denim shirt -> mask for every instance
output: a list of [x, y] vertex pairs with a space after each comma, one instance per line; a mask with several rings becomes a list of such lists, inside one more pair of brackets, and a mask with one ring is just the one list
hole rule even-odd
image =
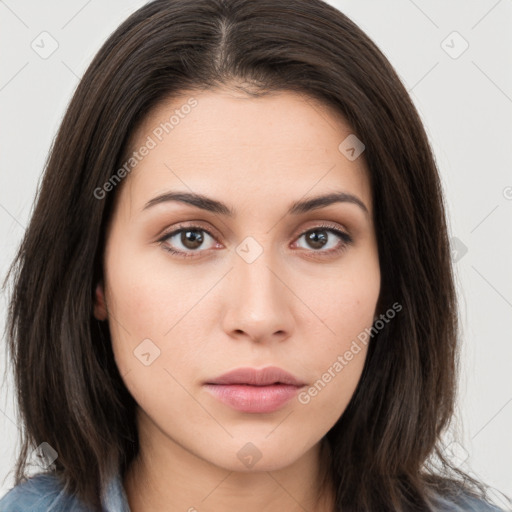
[[[0, 512], [91, 512], [90, 508], [86, 506], [75, 497], [65, 493], [56, 477], [50, 474], [38, 474], [11, 489], [0, 501]], [[119, 474], [116, 474], [107, 485], [101, 499], [102, 507], [102, 512], [130, 512], [127, 497]], [[488, 503], [465, 495], [456, 503], [439, 498], [436, 511], [441, 512], [504, 512], [503, 510]]]
[[[91, 512], [91, 508], [84, 505], [76, 496], [72, 496], [66, 493], [55, 475], [49, 474], [38, 474], [11, 489], [0, 501], [0, 512]], [[127, 497], [119, 474], [116, 474], [107, 485], [101, 499], [102, 512], [130, 512]]]

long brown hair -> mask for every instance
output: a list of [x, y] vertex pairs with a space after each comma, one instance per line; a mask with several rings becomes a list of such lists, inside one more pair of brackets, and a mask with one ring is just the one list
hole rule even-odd
[[397, 301], [404, 309], [371, 339], [362, 376], [349, 406], [326, 436], [332, 459], [327, 472], [334, 485], [337, 511], [377, 511], [433, 510], [433, 493], [456, 493], [458, 488], [485, 497], [485, 487], [447, 461], [440, 440], [454, 412], [457, 377], [458, 345], [457, 309], [442, 191], [434, 158], [418, 113], [392, 66], [366, 34], [342, 13], [321, 0], [156, 0], [135, 11], [106, 41], [86, 71], [70, 103], [49, 156], [31, 220], [9, 274], [14, 284], [8, 319], [8, 348], [13, 362], [20, 417], [25, 427], [15, 473], [16, 483], [23, 481], [30, 448], [46, 442], [58, 452], [54, 470], [68, 490], [92, 506], [99, 507], [100, 486], [120, 468], [124, 471], [138, 451], [134, 401], [126, 389], [114, 361], [108, 326], [93, 317], [94, 288], [101, 277], [105, 230], [119, 186], [99, 199], [97, 193], [122, 165], [131, 136], [146, 114], [160, 102], [184, 91], [201, 91], [228, 84], [256, 96], [273, 91], [292, 91], [321, 101], [343, 115], [365, 147], [364, 155], [371, 182], [382, 280], [378, 308], [380, 313]]

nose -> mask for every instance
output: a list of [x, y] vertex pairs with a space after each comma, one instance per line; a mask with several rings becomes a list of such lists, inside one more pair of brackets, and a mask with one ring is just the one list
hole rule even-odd
[[226, 277], [223, 293], [224, 301], [223, 329], [229, 336], [241, 339], [245, 338], [260, 343], [275, 341], [281, 341], [291, 336], [294, 325], [293, 316], [293, 302], [298, 300], [290, 289], [288, 282], [288, 274], [285, 269], [284, 265], [279, 264], [271, 255], [271, 250], [265, 250], [253, 261], [247, 260], [235, 253], [233, 260], [233, 268]]

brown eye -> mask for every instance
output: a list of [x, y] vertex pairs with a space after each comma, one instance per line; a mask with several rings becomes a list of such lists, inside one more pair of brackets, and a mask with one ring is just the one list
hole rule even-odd
[[327, 230], [315, 230], [309, 232], [305, 235], [307, 242], [312, 248], [316, 249], [320, 249], [328, 243], [328, 238]]
[[319, 226], [307, 231], [300, 236], [298, 240], [304, 237], [308, 247], [302, 247], [306, 249], [311, 248], [315, 250], [312, 252], [329, 253], [335, 253], [340, 251], [353, 242], [352, 238], [346, 233], [334, 228], [326, 226]]
[[213, 242], [215, 240], [212, 235], [204, 229], [198, 226], [191, 226], [178, 229], [166, 235], [159, 240], [164, 249], [174, 254], [181, 255], [185, 257], [194, 256], [194, 252], [198, 253], [208, 248], [203, 247], [205, 244], [205, 238], [211, 238]]
[[204, 241], [204, 237], [201, 233], [201, 231], [195, 230], [187, 230], [189, 229], [181, 231], [180, 241], [186, 248], [191, 249], [196, 249], [201, 246]]

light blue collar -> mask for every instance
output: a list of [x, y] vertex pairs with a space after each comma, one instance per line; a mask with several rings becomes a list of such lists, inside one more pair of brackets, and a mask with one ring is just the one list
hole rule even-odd
[[109, 481], [102, 496], [102, 505], [105, 512], [130, 512], [127, 496], [119, 473], [116, 473], [114, 477]]

